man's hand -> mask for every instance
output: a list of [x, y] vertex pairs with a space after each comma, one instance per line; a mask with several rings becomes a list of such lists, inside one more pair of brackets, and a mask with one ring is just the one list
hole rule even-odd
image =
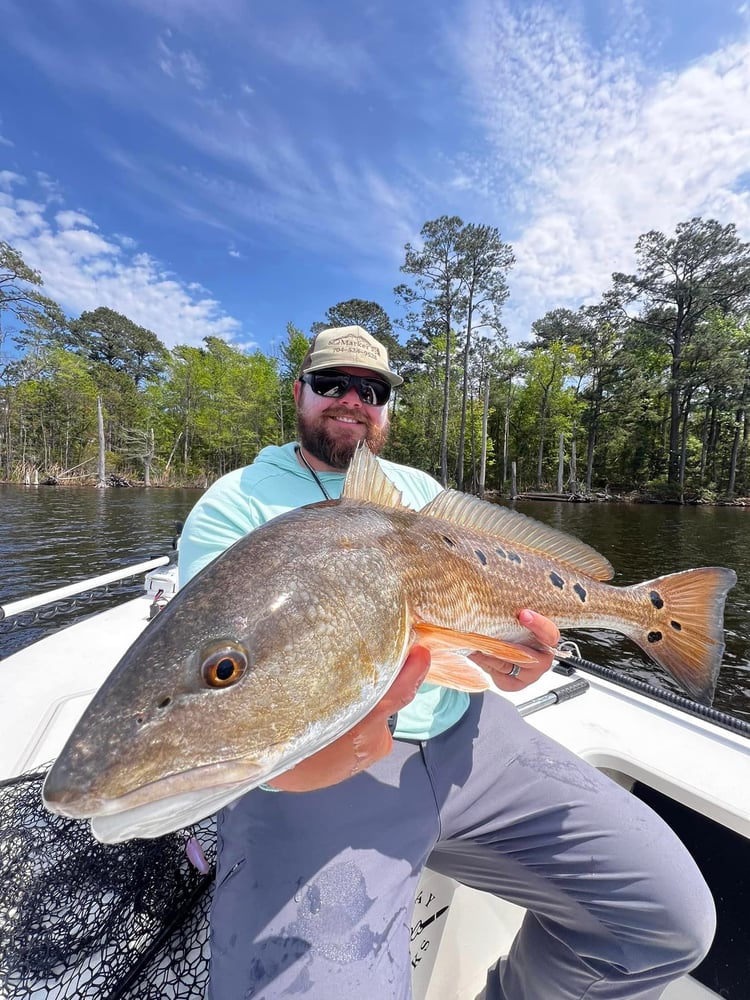
[[411, 702], [429, 670], [431, 653], [424, 646], [413, 645], [399, 674], [384, 697], [367, 716], [337, 740], [270, 782], [271, 787], [287, 792], [302, 792], [327, 787], [338, 783], [365, 769], [390, 753], [393, 740], [388, 728], [388, 718]]
[[518, 615], [519, 623], [533, 634], [539, 645], [521, 644], [536, 657], [536, 663], [526, 663], [517, 665], [480, 652], [471, 653], [470, 658], [490, 674], [495, 685], [501, 690], [512, 691], [519, 690], [534, 682], [551, 667], [554, 657], [553, 649], [559, 641], [560, 635], [558, 628], [551, 620], [529, 609], [524, 609]]

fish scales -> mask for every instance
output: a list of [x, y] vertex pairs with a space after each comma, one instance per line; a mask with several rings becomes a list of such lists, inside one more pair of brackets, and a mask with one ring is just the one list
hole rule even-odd
[[[717, 664], [723, 652], [722, 612], [725, 595], [734, 578], [731, 570], [707, 568], [677, 575], [697, 606], [677, 611], [671, 601], [663, 599], [674, 590], [675, 576], [626, 587], [609, 585], [519, 545], [502, 545], [490, 534], [463, 529], [458, 533], [449, 522], [426, 518], [417, 513], [404, 512], [390, 518], [391, 533], [380, 535], [379, 543], [388, 552], [390, 565], [398, 567], [414, 618], [460, 631], [481, 633], [515, 642], [528, 640], [529, 634], [519, 627], [516, 615], [526, 605], [555, 621], [560, 628], [607, 628], [630, 637], [658, 662], [674, 670], [675, 649], [659, 647], [679, 639], [679, 652], [690, 675], [700, 668], [695, 630], [701, 630]], [[695, 693], [702, 696], [707, 682], [695, 677]], [[717, 588], [714, 596], [701, 602], [708, 583]]]
[[326, 746], [364, 717], [387, 692], [415, 641], [433, 651], [429, 680], [468, 690], [487, 689], [489, 677], [463, 654], [476, 649], [520, 664], [533, 658], [519, 642], [530, 638], [515, 619], [520, 609], [531, 606], [563, 627], [611, 628], [631, 637], [699, 699], [710, 700], [723, 652], [722, 614], [727, 592], [737, 577], [723, 567], [692, 570], [625, 588], [606, 584], [613, 571], [607, 560], [583, 543], [513, 512], [447, 490], [418, 513], [402, 507], [400, 494], [365, 447], [353, 458], [341, 499], [285, 513], [238, 541], [186, 585], [135, 641], [90, 703], [46, 779], [43, 795], [48, 808], [66, 816], [91, 818], [95, 835], [105, 842], [156, 836], [194, 823]]

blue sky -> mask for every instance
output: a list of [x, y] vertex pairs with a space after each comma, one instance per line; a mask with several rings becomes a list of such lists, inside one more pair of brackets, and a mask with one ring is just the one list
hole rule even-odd
[[632, 269], [634, 240], [649, 228], [665, 231], [697, 214], [733, 224], [750, 240], [750, 3], [721, 0], [347, 0], [0, 0], [0, 232], [45, 278], [45, 290], [72, 315], [105, 304], [155, 331], [169, 347], [213, 335], [273, 352], [290, 321], [306, 331], [337, 301], [355, 297], [378, 301], [395, 320], [401, 315], [393, 296], [406, 241], [417, 241], [422, 223], [445, 213], [496, 226], [516, 252], [504, 320], [514, 341], [528, 336], [530, 324], [550, 308], [594, 302], [608, 286], [611, 272]]

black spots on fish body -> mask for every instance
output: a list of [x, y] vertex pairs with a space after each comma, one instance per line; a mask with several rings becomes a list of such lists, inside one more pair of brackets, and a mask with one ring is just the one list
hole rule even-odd
[[573, 588], [574, 592], [578, 596], [582, 603], [586, 602], [588, 594], [584, 586], [580, 583], [576, 583]]
[[500, 558], [519, 565], [522, 565], [523, 561], [521, 556], [517, 553], [509, 549], [505, 549], [500, 546], [496, 546], [494, 551]]
[[456, 544], [454, 540], [446, 535], [442, 535], [442, 541], [450, 548], [455, 548]]
[[564, 580], [555, 572], [551, 572], [549, 575], [549, 579], [553, 586], [560, 590], [564, 589]]
[[475, 554], [483, 566], [486, 566], [488, 561], [486, 555], [480, 549], [476, 549]]
[[647, 634], [647, 639], [649, 643], [655, 643], [660, 642], [663, 638], [662, 631], [655, 630], [651, 631]]
[[649, 596], [652, 604], [657, 610], [661, 610], [664, 606], [664, 601], [660, 594], [655, 590], [651, 590]]
[[674, 630], [678, 632], [682, 630], [682, 626], [679, 621], [671, 620], [670, 625]]

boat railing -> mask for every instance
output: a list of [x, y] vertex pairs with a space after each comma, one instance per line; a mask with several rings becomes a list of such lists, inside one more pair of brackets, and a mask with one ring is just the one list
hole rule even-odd
[[[576, 670], [593, 675], [640, 694], [666, 705], [672, 706], [687, 714], [707, 721], [720, 728], [750, 739], [750, 722], [725, 712], [697, 702], [685, 695], [653, 685], [636, 677], [590, 661], [563, 649], [566, 657], [553, 668], [555, 672], [570, 676]], [[578, 651], [574, 643], [561, 643], [562, 647], [572, 647]]]
[[170, 563], [172, 556], [164, 555], [97, 576], [86, 579], [0, 606], [0, 621], [52, 604], [56, 604], [75, 596], [98, 590], [131, 577], [138, 576]]

